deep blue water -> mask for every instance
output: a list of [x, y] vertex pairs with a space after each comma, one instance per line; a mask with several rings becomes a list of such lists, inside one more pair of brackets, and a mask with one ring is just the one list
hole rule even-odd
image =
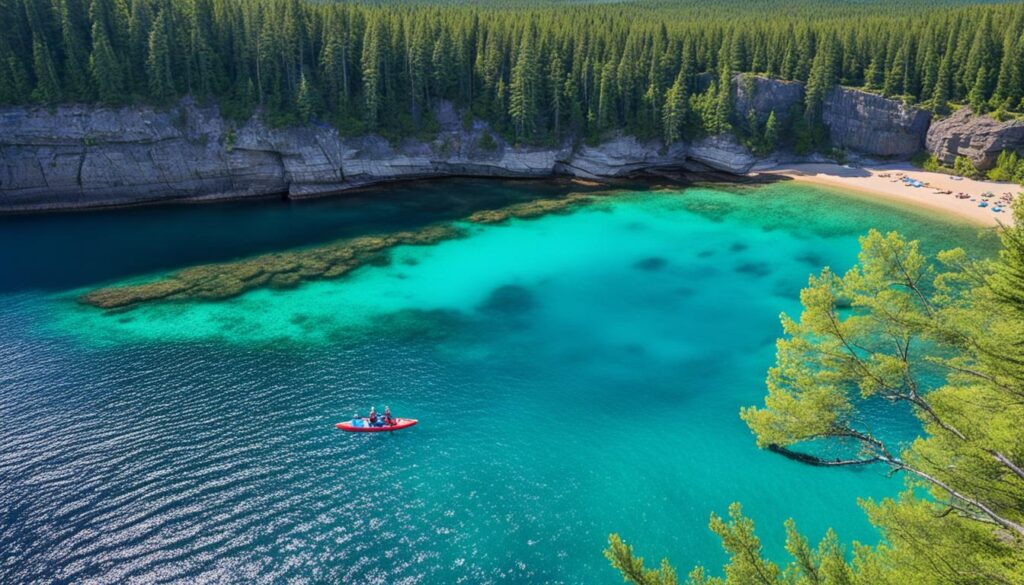
[[[782, 521], [791, 516], [813, 540], [833, 526], [843, 541], [878, 541], [855, 499], [895, 494], [902, 484], [879, 469], [817, 470], [757, 449], [737, 410], [761, 402], [781, 310], [796, 313], [798, 289], [824, 264], [843, 271], [856, 260], [857, 237], [872, 226], [907, 232], [930, 250], [957, 245], [986, 250], [975, 229], [815, 189], [785, 184], [733, 190], [695, 188], [629, 193], [565, 214], [495, 226], [472, 226], [469, 238], [395, 250], [390, 266], [368, 266], [341, 280], [311, 283], [290, 291], [257, 290], [230, 301], [156, 304], [114, 314], [82, 306], [74, 298], [91, 287], [187, 266], [464, 217], [473, 210], [572, 189], [564, 185], [459, 181], [410, 185], [299, 205], [276, 201], [0, 218], [0, 582], [618, 582], [600, 553], [610, 532], [619, 532], [647, 558], [670, 557], [683, 573], [699, 562], [715, 571], [725, 558], [706, 520], [737, 500], [755, 521], [770, 556], [784, 559]], [[346, 436], [333, 423], [385, 403], [421, 425], [394, 435]], [[911, 437], [915, 429], [909, 416], [877, 420], [892, 434]]]

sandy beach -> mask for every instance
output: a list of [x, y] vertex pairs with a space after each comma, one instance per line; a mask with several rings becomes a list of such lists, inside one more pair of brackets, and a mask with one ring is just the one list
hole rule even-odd
[[[906, 163], [900, 164], [859, 167], [830, 164], [805, 164], [783, 165], [759, 172], [780, 175], [799, 181], [845, 189], [954, 215], [976, 224], [986, 226], [1009, 225], [1014, 222], [1011, 211], [1003, 198], [1008, 193], [1017, 198], [1024, 188], [1017, 184], [957, 178], [941, 173], [923, 171]], [[917, 187], [905, 183], [904, 177], [920, 182], [923, 186]], [[993, 193], [992, 197], [985, 199], [984, 193]], [[988, 201], [985, 207], [978, 206], [981, 201]], [[958, 198], [958, 194], [966, 194], [967, 198]], [[1001, 206], [1002, 212], [992, 211]]]

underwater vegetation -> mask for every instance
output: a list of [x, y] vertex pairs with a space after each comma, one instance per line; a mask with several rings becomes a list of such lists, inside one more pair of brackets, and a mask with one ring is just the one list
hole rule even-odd
[[[231, 262], [208, 264], [187, 268], [146, 282], [105, 287], [93, 290], [79, 297], [81, 302], [103, 309], [123, 309], [147, 302], [166, 300], [218, 300], [230, 298], [260, 287], [283, 289], [295, 287], [304, 282], [341, 277], [364, 265], [382, 265], [390, 262], [390, 249], [404, 245], [429, 245], [466, 236], [466, 228], [453, 223], [431, 225], [419, 229], [388, 234], [361, 236], [308, 248], [271, 253]], [[478, 211], [466, 218], [467, 222], [481, 224], [498, 224], [513, 219], [529, 219], [566, 210], [595, 201], [594, 196], [573, 193], [563, 197], [541, 199], [510, 205], [499, 209]]]

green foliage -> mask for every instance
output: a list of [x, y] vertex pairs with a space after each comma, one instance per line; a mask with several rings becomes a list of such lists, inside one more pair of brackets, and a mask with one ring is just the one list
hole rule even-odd
[[[764, 558], [751, 521], [736, 507], [730, 509], [730, 523], [712, 515], [711, 525], [731, 557], [723, 579], [707, 577], [701, 567], [689, 574], [692, 584], [947, 584], [1016, 584], [1024, 573], [1024, 435], [1019, 428], [1024, 416], [1024, 361], [1019, 356], [1024, 343], [1024, 199], [1014, 205], [1015, 226], [1000, 229], [1002, 249], [997, 260], [971, 260], [960, 248], [939, 253], [933, 259], [922, 253], [917, 242], [873, 230], [862, 238], [858, 265], [841, 276], [825, 268], [801, 293], [802, 312], [798, 319], [781, 316], [785, 337], [777, 341], [776, 365], [769, 370], [765, 406], [742, 409], [741, 416], [755, 434], [758, 445], [828, 465], [883, 465], [902, 476], [908, 489], [896, 499], [861, 502], [871, 522], [880, 529], [884, 541], [876, 547], [855, 545], [851, 563], [831, 530], [814, 550], [789, 521], [786, 548], [794, 560], [782, 570]], [[920, 420], [922, 435], [910, 443], [898, 443], [874, 432], [868, 418], [905, 413], [907, 407]], [[627, 581], [646, 574], [641, 561], [619, 542], [613, 566], [628, 568]], [[815, 454], [824, 442], [847, 454], [844, 460], [822, 459]]]
[[1012, 151], [1002, 151], [998, 157], [994, 168], [990, 169], [987, 173], [987, 177], [991, 180], [998, 181], [1013, 182], [1024, 185], [1024, 160], [1021, 160], [1017, 153]]
[[392, 136], [419, 135], [430, 127], [437, 102], [443, 98], [487, 121], [496, 132], [520, 142], [556, 143], [568, 136], [593, 140], [614, 129], [670, 142], [733, 128], [757, 144], [765, 144], [763, 117], [756, 132], [731, 112], [730, 75], [743, 72], [806, 82], [805, 124], [775, 131], [803, 153], [828, 147], [818, 121], [821, 100], [835, 83], [872, 88], [945, 113], [956, 104], [969, 103], [978, 111], [1021, 112], [1024, 95], [1024, 4], [961, 5], [957, 1], [813, 2], [806, 0], [721, 0], [691, 4], [656, 0], [610, 3], [484, 2], [341, 3], [307, 0], [7, 0], [0, 2], [0, 103], [91, 101], [118, 104], [140, 101], [162, 105], [186, 95], [217, 100], [228, 117], [238, 121], [260, 109], [271, 124], [299, 123], [313, 116], [333, 122], [345, 134], [373, 131]]
[[926, 171], [937, 172], [947, 174], [955, 174], [955, 170], [950, 167], [945, 166], [935, 155], [922, 151], [913, 156], [910, 162], [914, 165]]
[[[792, 559], [784, 569], [764, 558], [760, 540], [756, 535], [753, 521], [742, 514], [741, 505], [735, 503], [730, 506], [728, 521], [712, 513], [709, 527], [720, 538], [723, 547], [729, 556], [729, 562], [724, 568], [725, 578], [709, 577], [703, 567], [695, 567], [688, 575], [687, 585], [852, 585], [855, 581], [854, 566], [847, 561], [845, 551], [834, 532], [829, 530], [816, 548], [812, 548], [804, 537], [798, 532], [794, 521], [790, 519], [785, 524], [786, 536], [786, 549]], [[646, 569], [642, 558], [635, 555], [632, 547], [623, 543], [618, 534], [609, 536], [609, 546], [604, 552], [614, 568], [619, 570], [626, 581], [638, 585], [668, 585], [676, 583], [675, 571], [665, 559], [658, 569]]]
[[498, 145], [493, 136], [489, 132], [485, 132], [481, 138], [479, 142], [479, 147], [485, 151], [489, 152], [493, 152], [497, 150]]
[[622, 573], [625, 581], [638, 585], [676, 585], [678, 580], [674, 569], [668, 564], [667, 560], [663, 560], [658, 569], [648, 569], [644, 567], [643, 558], [634, 555], [632, 546], [625, 544], [618, 535], [613, 534], [609, 536], [609, 547], [605, 550], [604, 555], [614, 567]]
[[981, 173], [967, 156], [957, 156], [954, 161], [953, 174], [969, 178], [981, 178]]

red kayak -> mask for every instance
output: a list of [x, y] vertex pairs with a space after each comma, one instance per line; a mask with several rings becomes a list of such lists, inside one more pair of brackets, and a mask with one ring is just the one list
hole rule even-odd
[[393, 425], [385, 425], [375, 426], [370, 424], [369, 419], [364, 417], [344, 422], [337, 423], [336, 427], [341, 430], [349, 432], [389, 432], [404, 429], [416, 425], [418, 421], [414, 419], [395, 418]]

